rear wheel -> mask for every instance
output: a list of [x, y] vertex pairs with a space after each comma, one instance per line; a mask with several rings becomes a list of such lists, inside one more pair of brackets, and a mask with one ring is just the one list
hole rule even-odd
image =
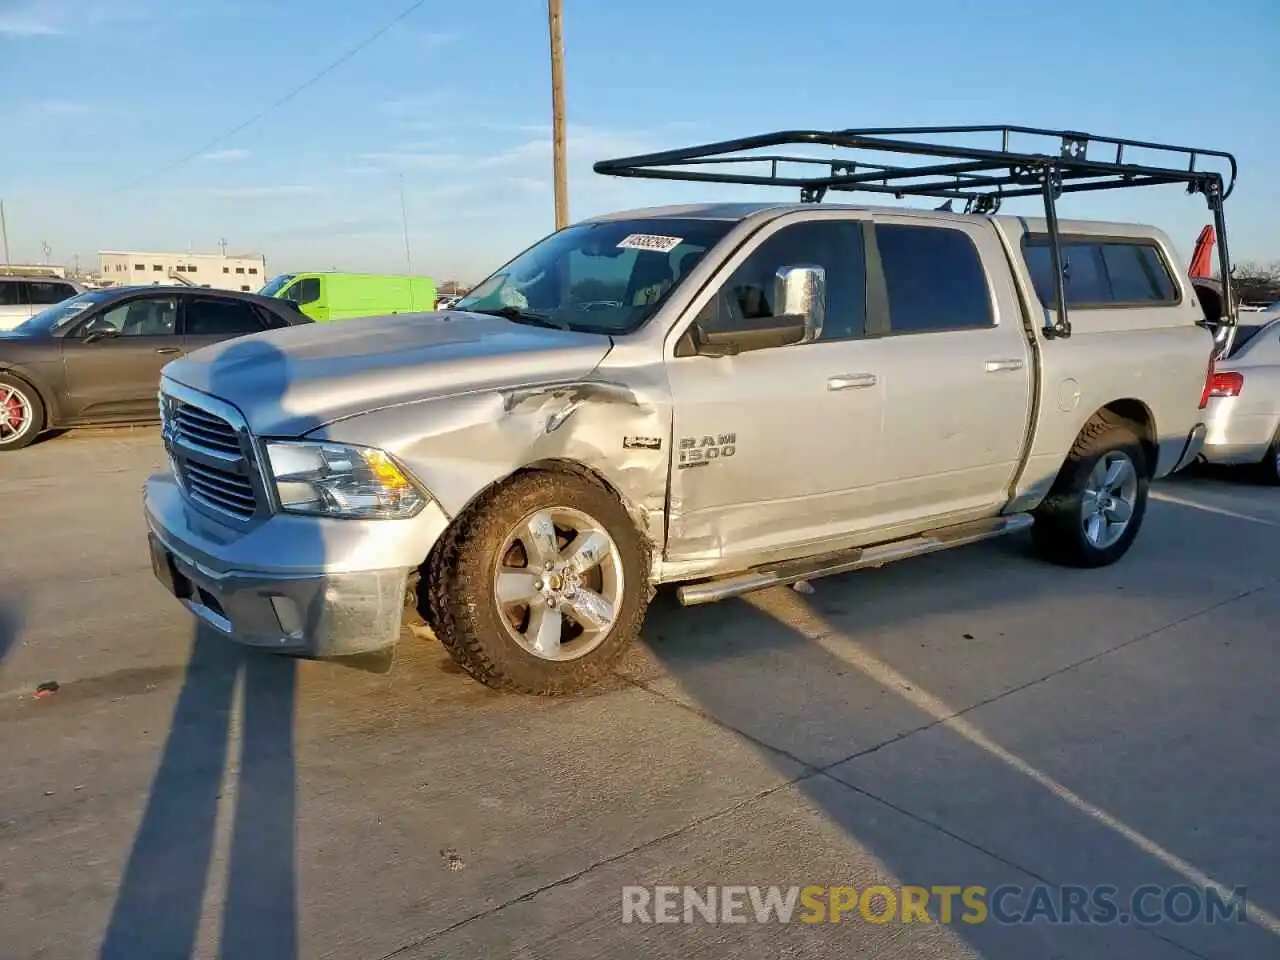
[[1126, 423], [1100, 413], [1087, 424], [1076, 442], [1051, 491], [1036, 512], [1032, 530], [1035, 546], [1044, 558], [1063, 565], [1088, 568], [1110, 565], [1125, 555], [1136, 538], [1146, 511], [1149, 488], [1149, 472], [1145, 453], [1136, 432]]
[[28, 384], [14, 377], [0, 374], [0, 453], [23, 448], [33, 443], [41, 431], [44, 420], [44, 409], [38, 393]]
[[1280, 485], [1280, 429], [1273, 439], [1266, 456], [1259, 466], [1262, 478], [1271, 485]]
[[564, 694], [584, 689], [604, 678], [639, 632], [649, 595], [649, 553], [643, 539], [619, 501], [604, 486], [578, 475], [540, 472], [518, 476], [463, 516], [428, 564], [428, 599], [423, 614], [455, 661], [472, 677], [492, 687], [538, 694]]

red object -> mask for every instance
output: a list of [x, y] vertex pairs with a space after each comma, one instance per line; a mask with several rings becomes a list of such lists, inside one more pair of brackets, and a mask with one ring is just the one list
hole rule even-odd
[[1208, 363], [1205, 382], [1203, 387], [1199, 405], [1199, 409], [1205, 409], [1212, 394], [1212, 387], [1215, 375], [1215, 371], [1216, 361], [1214, 355], [1211, 353]]
[[1189, 270], [1189, 276], [1193, 278], [1208, 278], [1212, 276], [1210, 257], [1216, 237], [1213, 225], [1206, 225], [1201, 232], [1196, 242]]
[[1209, 397], [1236, 397], [1240, 395], [1244, 385], [1244, 375], [1233, 371], [1213, 373], [1207, 385], [1207, 393]]

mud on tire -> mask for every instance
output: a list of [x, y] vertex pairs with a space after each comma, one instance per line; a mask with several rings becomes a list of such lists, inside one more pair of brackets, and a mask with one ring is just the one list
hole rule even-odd
[[[588, 688], [606, 677], [639, 632], [651, 592], [649, 546], [618, 499], [603, 484], [575, 473], [539, 471], [520, 474], [485, 496], [456, 521], [427, 561], [418, 609], [455, 661], [473, 678], [493, 688], [545, 695], [562, 695]], [[577, 619], [592, 620], [572, 608], [609, 593], [608, 583], [618, 584], [609, 620], [603, 629], [590, 630]], [[538, 646], [545, 654], [555, 649], [557, 658], [533, 652], [528, 645], [540, 635], [534, 617], [543, 617], [559, 613], [565, 640], [563, 647]], [[594, 551], [603, 551], [601, 533], [611, 542], [606, 558], [584, 573], [561, 561], [573, 559], [591, 536]], [[549, 540], [512, 539], [529, 529], [555, 530], [556, 570], [546, 570], [542, 560], [552, 556]], [[516, 588], [504, 590], [504, 600], [538, 584], [531, 603], [499, 604], [498, 573]], [[592, 533], [572, 528], [574, 517], [579, 526], [589, 527]], [[603, 608], [589, 607], [588, 614], [599, 614]], [[555, 609], [545, 598], [553, 595]]]
[[[1113, 564], [1126, 554], [1140, 530], [1147, 505], [1151, 470], [1146, 451], [1131, 424], [1106, 412], [1095, 415], [1081, 431], [1050, 492], [1036, 512], [1031, 537], [1039, 555], [1052, 562], [1072, 567], [1095, 568]], [[1108, 485], [1105, 481], [1112, 476], [1120, 483]], [[1127, 514], [1127, 521], [1121, 529], [1118, 521]], [[1090, 527], [1090, 517], [1102, 518]], [[1104, 536], [1091, 536], [1091, 532], [1104, 531]]]

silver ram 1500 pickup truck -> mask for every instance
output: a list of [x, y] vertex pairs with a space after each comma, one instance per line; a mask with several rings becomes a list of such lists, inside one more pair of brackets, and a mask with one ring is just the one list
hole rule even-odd
[[675, 582], [688, 605], [905, 558], [1026, 528], [1045, 557], [1082, 568], [1114, 563], [1128, 551], [1142, 524], [1150, 484], [1197, 457], [1215, 339], [1167, 236], [1147, 226], [1057, 220], [1053, 198], [1072, 184], [1068, 161], [1049, 156], [1056, 178], [1043, 219], [811, 203], [686, 205], [595, 217], [557, 232], [526, 250], [443, 314], [366, 319], [264, 333], [195, 352], [165, 368], [160, 398], [171, 471], [148, 480], [145, 507], [156, 574], [200, 619], [237, 642], [315, 658], [387, 649], [400, 638], [406, 607], [417, 610], [469, 675], [495, 687], [543, 693], [577, 690], [604, 676], [638, 632], [655, 585]]

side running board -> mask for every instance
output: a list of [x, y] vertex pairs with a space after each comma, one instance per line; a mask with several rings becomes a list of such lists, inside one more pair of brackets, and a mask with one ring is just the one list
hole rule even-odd
[[1029, 528], [1034, 521], [1030, 514], [1015, 514], [941, 528], [926, 534], [874, 546], [783, 563], [723, 578], [681, 586], [676, 593], [682, 605], [689, 606], [719, 601], [769, 587], [880, 566], [899, 560], [921, 556], [994, 538]]

